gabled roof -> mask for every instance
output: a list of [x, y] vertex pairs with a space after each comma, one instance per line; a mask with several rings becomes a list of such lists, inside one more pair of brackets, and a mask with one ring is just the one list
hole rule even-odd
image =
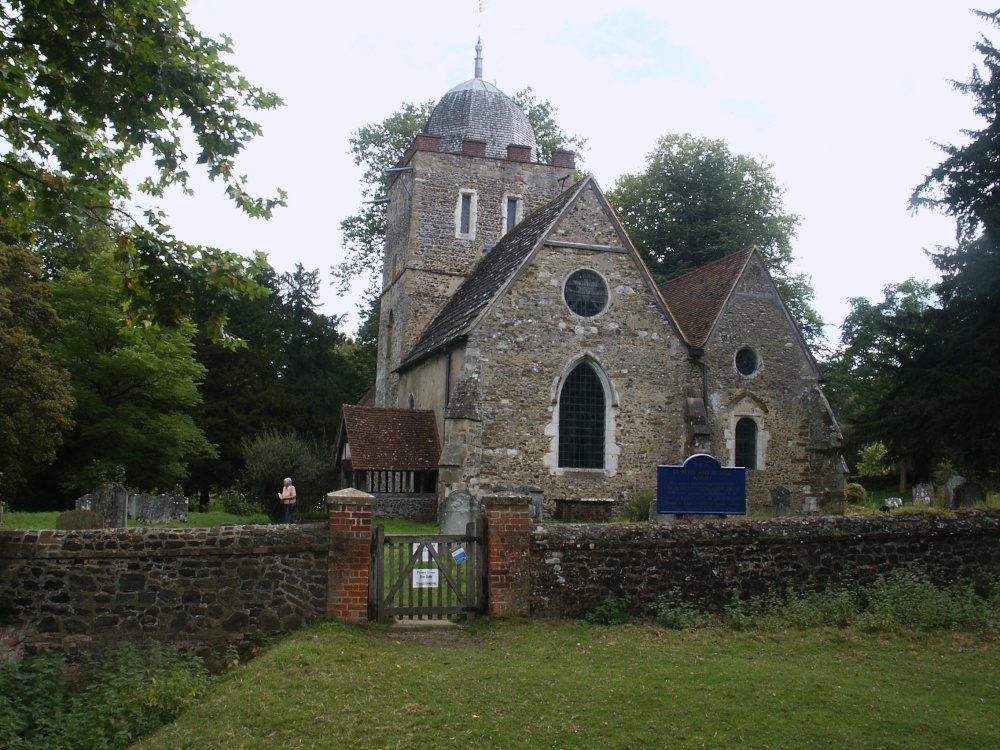
[[687, 274], [659, 285], [659, 289], [687, 341], [695, 348], [704, 347], [716, 323], [755, 250], [751, 247], [720, 259]]
[[583, 189], [593, 181], [589, 176], [566, 190], [547, 204], [534, 211], [497, 243], [479, 263], [465, 282], [460, 286], [431, 323], [399, 366], [400, 371], [424, 359], [445, 346], [468, 334], [481, 315], [549, 233], [564, 210]]
[[386, 470], [391, 471], [437, 471], [441, 451], [434, 411], [428, 410], [397, 409], [343, 405], [343, 418], [346, 441], [350, 444], [351, 458], [351, 468], [356, 471]]

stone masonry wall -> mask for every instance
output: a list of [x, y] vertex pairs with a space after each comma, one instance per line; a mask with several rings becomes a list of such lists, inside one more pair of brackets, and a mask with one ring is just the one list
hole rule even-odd
[[[704, 359], [708, 367], [708, 418], [712, 433], [712, 452], [723, 465], [735, 465], [735, 423], [742, 417], [751, 417], [758, 425], [758, 468], [747, 472], [748, 511], [771, 511], [771, 491], [782, 487], [790, 493], [791, 512], [842, 513], [843, 480], [837, 469], [840, 434], [819, 387], [819, 375], [763, 268], [755, 261], [748, 269], [706, 347]], [[751, 375], [740, 374], [735, 367], [735, 354], [745, 346], [755, 351], [759, 368]]]
[[246, 644], [257, 633], [271, 634], [291, 629], [325, 616], [330, 546], [326, 524], [285, 526], [236, 526], [196, 529], [109, 529], [85, 531], [0, 530], [0, 598], [12, 602], [14, 623], [23, 636], [19, 646], [27, 656], [53, 647], [71, 651], [155, 639], [197, 648]]
[[[590, 249], [555, 244], [544, 246], [467, 342], [465, 370], [455, 381], [469, 378], [477, 383], [478, 437], [470, 437], [466, 472], [472, 492], [486, 492], [498, 484], [538, 485], [549, 503], [556, 497], [605, 497], [620, 502], [632, 491], [656, 488], [656, 463], [677, 463], [685, 458], [684, 378], [693, 365], [631, 255], [625, 251]], [[604, 469], [567, 469], [558, 467], [558, 398], [563, 379], [584, 356], [606, 379], [609, 403]], [[582, 243], [595, 236], [612, 248], [621, 243], [594, 195], [586, 195], [554, 233], [553, 242]], [[610, 300], [605, 311], [590, 319], [572, 313], [564, 301], [563, 288], [569, 274], [584, 267], [596, 271], [608, 282]]]
[[[568, 173], [566, 169], [544, 164], [444, 153], [417, 151], [407, 164], [414, 171], [400, 175], [388, 192], [387, 236], [383, 275], [383, 295], [380, 320], [380, 344], [377, 391], [378, 405], [403, 406], [402, 397], [396, 392], [398, 377], [391, 372], [411, 349], [422, 332], [487, 251], [487, 246], [497, 243], [505, 231], [503, 220], [507, 197], [521, 199], [524, 217], [559, 194], [561, 186], [556, 179]], [[456, 212], [462, 190], [475, 192], [475, 222], [469, 237], [456, 237]], [[390, 312], [394, 315], [391, 341], [388, 328]]]
[[939, 584], [1000, 574], [1000, 511], [977, 511], [950, 517], [908, 516], [787, 518], [767, 521], [727, 521], [674, 524], [558, 524], [534, 526], [530, 539], [531, 614], [554, 617], [579, 617], [593, 611], [608, 595], [627, 601], [632, 614], [647, 614], [663, 594], [720, 611], [735, 595], [744, 598], [776, 588], [797, 591], [821, 590], [836, 584], [866, 584], [897, 569], [923, 569]]

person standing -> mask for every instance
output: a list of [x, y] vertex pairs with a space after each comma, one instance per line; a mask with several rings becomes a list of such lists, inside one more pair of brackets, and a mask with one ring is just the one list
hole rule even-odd
[[285, 523], [289, 524], [293, 524], [293, 516], [296, 505], [296, 490], [290, 477], [286, 477], [283, 482], [283, 489], [278, 495], [284, 507], [285, 515]]

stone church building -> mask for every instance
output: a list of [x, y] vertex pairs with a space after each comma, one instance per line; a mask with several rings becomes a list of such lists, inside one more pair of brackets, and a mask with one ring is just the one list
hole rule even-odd
[[476, 56], [476, 77], [448, 91], [389, 179], [375, 407], [345, 407], [337, 463], [345, 484], [383, 491], [434, 491], [439, 498], [462, 489], [477, 497], [506, 486], [532, 487], [550, 514], [557, 498], [601, 498], [615, 505], [636, 491], [655, 490], [657, 464], [682, 464], [686, 457], [702, 452], [715, 456], [724, 466], [746, 466], [749, 511], [841, 512], [844, 493], [838, 448], [841, 434], [819, 386], [821, 374], [759, 254], [751, 247], [658, 287], [593, 176], [577, 180], [572, 152], [554, 152], [550, 163], [541, 163], [532, 127], [516, 103], [481, 77], [481, 58]]

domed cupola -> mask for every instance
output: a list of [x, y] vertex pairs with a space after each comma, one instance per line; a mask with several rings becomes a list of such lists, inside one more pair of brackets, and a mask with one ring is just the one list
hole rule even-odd
[[508, 145], [531, 146], [531, 161], [538, 161], [538, 151], [534, 133], [527, 116], [514, 101], [495, 86], [482, 79], [482, 45], [477, 40], [475, 77], [449, 90], [436, 105], [424, 132], [441, 138], [441, 152], [462, 153], [464, 140], [486, 141], [486, 157], [506, 159]]

